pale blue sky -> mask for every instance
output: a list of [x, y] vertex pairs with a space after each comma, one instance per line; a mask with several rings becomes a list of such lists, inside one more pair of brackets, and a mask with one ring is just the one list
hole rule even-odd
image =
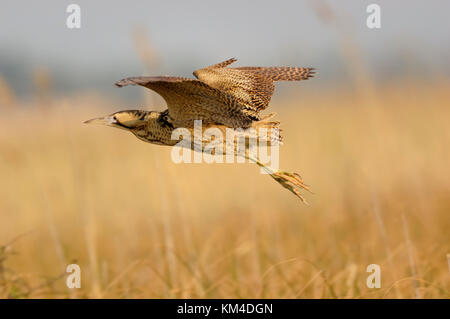
[[[38, 65], [46, 66], [61, 79], [58, 84], [61, 89], [82, 89], [90, 85], [104, 89], [113, 81], [127, 75], [141, 74], [143, 69], [135, 50], [131, 35], [132, 30], [138, 26], [145, 28], [163, 59], [160, 73], [190, 75], [190, 70], [231, 57], [237, 57], [242, 64], [261, 65], [293, 64], [298, 65], [312, 65], [320, 68], [322, 77], [333, 79], [343, 67], [338, 31], [320, 21], [311, 4], [316, 0], [306, 1], [154, 1], [56, 0], [30, 1], [18, 0], [10, 1], [0, 0], [0, 74], [8, 78], [16, 87], [18, 81], [26, 81], [29, 70]], [[369, 66], [374, 72], [398, 67], [400, 74], [408, 68], [403, 59], [405, 54], [418, 64], [426, 66], [434, 72], [448, 74], [450, 51], [450, 25], [449, 20], [450, 0], [432, 0], [428, 1], [412, 0], [347, 1], [327, 0], [333, 11], [347, 23]], [[378, 3], [381, 7], [382, 29], [372, 31], [366, 27], [366, 6], [371, 3]], [[68, 29], [65, 23], [67, 15], [66, 8], [71, 2], [81, 5], [81, 29]], [[25, 85], [17, 90], [25, 90]]]

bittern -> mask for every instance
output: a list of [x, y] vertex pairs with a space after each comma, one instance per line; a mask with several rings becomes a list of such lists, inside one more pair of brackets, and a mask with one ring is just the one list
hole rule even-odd
[[[107, 116], [89, 120], [84, 123], [101, 124], [118, 128], [129, 131], [143, 141], [155, 144], [173, 146], [180, 141], [172, 138], [173, 131], [178, 128], [186, 128], [193, 133], [194, 121], [201, 120], [204, 129], [214, 127], [223, 130], [227, 128], [236, 129], [264, 128], [278, 130], [279, 122], [269, 120], [271, 116], [261, 117], [260, 112], [267, 108], [274, 91], [274, 81], [294, 81], [307, 80], [315, 75], [314, 68], [304, 67], [243, 67], [231, 68], [227, 66], [236, 61], [235, 58], [192, 72], [197, 79], [189, 78], [160, 76], [156, 77], [143, 76], [126, 78], [114, 84], [119, 87], [130, 85], [139, 85], [151, 89], [163, 97], [167, 104], [167, 109], [162, 112], [139, 110], [129, 110], [116, 112]], [[265, 164], [246, 150], [244, 157], [261, 167], [280, 184], [292, 192], [306, 203], [300, 192], [301, 188], [310, 191], [298, 174], [276, 170]], [[266, 130], [263, 139], [269, 142], [269, 146], [279, 141], [281, 137], [268, 137]], [[205, 141], [202, 141], [200, 149], [191, 143], [186, 146], [196, 151], [204, 152]], [[224, 141], [225, 145], [231, 141]]]

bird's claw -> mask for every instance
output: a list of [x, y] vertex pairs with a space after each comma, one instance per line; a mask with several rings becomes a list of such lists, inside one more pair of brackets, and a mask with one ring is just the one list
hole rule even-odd
[[300, 189], [304, 189], [311, 193], [312, 193], [308, 185], [304, 183], [304, 182], [300, 175], [296, 173], [293, 173], [281, 171], [277, 171], [270, 175], [284, 187], [289, 190], [293, 193], [298, 197], [299, 197], [302, 202], [308, 205], [309, 204], [305, 199], [300, 192]]

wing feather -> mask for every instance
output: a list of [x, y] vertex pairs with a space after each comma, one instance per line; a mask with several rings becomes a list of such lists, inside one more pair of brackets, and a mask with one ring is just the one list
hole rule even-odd
[[244, 106], [233, 96], [227, 93], [214, 88], [203, 82], [193, 79], [178, 77], [170, 77], [161, 76], [157, 77], [132, 77], [121, 80], [116, 83], [116, 86], [121, 87], [128, 85], [138, 85], [146, 87], [156, 92], [163, 97], [167, 104], [170, 118], [173, 120], [175, 126], [180, 127], [193, 127], [193, 120], [202, 120], [208, 123], [217, 123], [232, 127], [248, 127], [252, 121], [260, 119], [246, 111]]
[[306, 80], [314, 76], [315, 73], [314, 68], [294, 67], [249, 67], [227, 68], [225, 67], [237, 60], [233, 58], [217, 64], [201, 69], [195, 71], [194, 74], [199, 80], [213, 87], [232, 95], [246, 105], [247, 111], [257, 114], [262, 110], [268, 107], [271, 98], [275, 89], [274, 81], [293, 81]]

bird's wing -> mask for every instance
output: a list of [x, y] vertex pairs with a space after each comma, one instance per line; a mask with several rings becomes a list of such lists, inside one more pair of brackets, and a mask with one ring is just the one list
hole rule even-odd
[[164, 98], [167, 104], [169, 112], [169, 116], [177, 127], [193, 127], [193, 120], [202, 120], [208, 123], [217, 123], [232, 127], [248, 127], [252, 121], [260, 119], [247, 112], [245, 105], [241, 104], [238, 99], [227, 93], [214, 88], [203, 82], [193, 79], [177, 77], [132, 77], [124, 79], [116, 83], [116, 86], [121, 87], [128, 85], [138, 85], [146, 87], [156, 92]]
[[314, 68], [292, 67], [248, 67], [228, 68], [226, 67], [237, 60], [233, 58], [217, 64], [201, 69], [194, 71], [193, 75], [200, 80], [215, 88], [228, 93], [232, 95], [248, 106], [255, 114], [268, 107], [270, 100], [275, 88], [274, 81], [293, 81], [306, 80], [314, 76], [315, 73]]
[[210, 66], [206, 68], [222, 68], [226, 67], [231, 64], [237, 61], [237, 59], [235, 58], [231, 58], [229, 59], [224, 61]]

